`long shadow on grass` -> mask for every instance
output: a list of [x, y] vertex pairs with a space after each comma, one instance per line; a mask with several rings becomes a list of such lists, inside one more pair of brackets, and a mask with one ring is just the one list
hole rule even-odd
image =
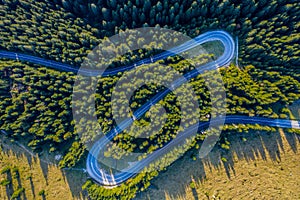
[[[25, 156], [27, 160], [29, 167], [32, 168], [32, 164], [35, 163], [39, 163], [42, 171], [41, 177], [42, 175], [48, 185], [48, 176], [49, 164], [39, 159], [39, 157], [32, 157], [29, 153], [25, 151], [20, 147], [17, 146], [13, 143], [9, 141], [9, 138], [1, 137], [0, 142], [2, 150], [3, 153], [9, 156], [12, 155], [16, 156], [16, 157], [21, 159]], [[81, 185], [85, 182], [81, 181], [86, 179], [86, 174], [83, 174], [82, 171], [66, 171], [62, 170], [64, 177], [65, 181], [67, 181], [70, 189], [74, 198], [77, 199], [83, 199], [82, 196], [87, 196], [82, 193]], [[6, 186], [6, 193], [9, 200], [14, 191], [11, 183], [7, 185]], [[29, 180], [32, 193], [34, 198], [38, 198], [36, 195], [35, 186], [31, 176], [29, 176]], [[13, 177], [12, 176], [9, 170], [9, 174], [7, 176], [9, 180]], [[46, 199], [46, 195], [43, 195], [39, 198]], [[19, 186], [21, 186], [21, 179], [19, 179], [18, 182]], [[25, 193], [24, 192], [22, 199], [26, 199]]]
[[87, 179], [87, 174], [80, 170], [80, 169], [84, 167], [80, 165], [81, 166], [79, 166], [73, 170], [65, 170], [63, 171], [63, 175], [65, 180], [68, 184], [70, 189], [73, 196], [74, 197], [80, 199], [87, 197], [87, 195], [88, 195], [86, 191], [82, 191], [82, 187], [85, 182]]
[[[151, 181], [151, 184], [155, 186], [150, 187], [146, 192], [138, 194], [136, 199], [161, 199], [165, 199], [166, 192], [172, 199], [184, 195], [193, 177], [195, 181], [201, 184], [205, 180], [206, 174], [213, 169], [225, 170], [228, 178], [230, 178], [235, 175], [235, 161], [243, 159], [248, 162], [255, 161], [257, 157], [259, 157], [265, 160], [270, 159], [273, 161], [280, 162], [281, 158], [280, 152], [285, 152], [283, 144], [282, 138], [279, 132], [275, 132], [253, 131], [250, 133], [232, 133], [226, 136], [229, 142], [232, 142], [228, 151], [220, 148], [219, 146], [215, 146], [212, 152], [204, 159], [197, 159], [196, 161], [192, 161], [191, 157], [195, 155], [196, 150], [192, 150], [188, 152], [181, 158], [167, 168], [167, 171], [161, 172], [159, 176]], [[297, 151], [297, 145], [300, 141], [299, 136], [293, 133], [288, 133], [285, 130], [285, 137], [291, 149], [296, 153]], [[192, 190], [195, 199], [195, 193]]]
[[34, 200], [36, 196], [35, 195], [35, 189], [33, 181], [31, 176], [30, 175], [29, 180], [31, 189]]
[[[22, 184], [20, 175], [19, 170], [16, 170], [15, 172], [15, 176], [17, 180], [18, 184], [18, 188], [22, 188]], [[23, 198], [21, 199], [26, 200], [27, 200], [26, 194], [27, 193], [23, 192], [22, 193]]]
[[6, 172], [7, 180], [10, 181], [9, 184], [6, 185], [6, 194], [9, 200], [10, 198], [11, 200], [11, 197], [14, 191], [12, 182], [12, 178], [11, 171], [9, 170]]
[[43, 176], [45, 180], [47, 185], [48, 185], [48, 166], [49, 164], [48, 163], [40, 162], [40, 167], [42, 170]]

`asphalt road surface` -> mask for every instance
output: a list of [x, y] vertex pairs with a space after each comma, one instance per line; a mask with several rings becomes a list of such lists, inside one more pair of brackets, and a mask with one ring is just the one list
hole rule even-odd
[[[113, 174], [106, 171], [101, 167], [98, 161], [99, 152], [118, 134], [133, 123], [133, 118], [128, 118], [123, 121], [116, 127], [109, 132], [103, 137], [96, 141], [89, 152], [86, 163], [86, 169], [89, 175], [99, 184], [113, 187], [121, 184], [134, 176], [159, 157], [167, 153], [173, 148], [181, 144], [186, 139], [191, 137], [195, 132], [208, 129], [210, 123], [217, 123], [220, 121], [225, 122], [225, 124], [259, 124], [265, 126], [300, 129], [300, 122], [298, 121], [282, 119], [274, 119], [259, 117], [251, 117], [245, 116], [232, 115], [228, 116], [220, 116], [212, 119], [208, 122], [201, 122], [188, 127], [185, 131], [181, 132], [171, 141], [163, 147], [153, 152], [145, 158], [136, 162], [120, 172]], [[198, 45], [211, 41], [220, 41], [224, 47], [224, 53], [215, 61], [202, 65], [187, 73], [182, 77], [176, 80], [172, 84], [172, 89], [175, 89], [192, 78], [207, 71], [216, 69], [229, 64], [234, 56], [235, 48], [235, 43], [231, 36], [226, 31], [211, 31], [198, 36], [190, 41], [162, 53], [156, 55], [151, 58], [147, 58], [130, 65], [125, 66], [114, 69], [109, 69], [103, 72], [102, 76], [115, 75], [115, 74], [129, 70], [144, 64], [148, 64], [183, 52], [193, 48]], [[15, 60], [28, 62], [45, 66], [58, 70], [78, 73], [79, 68], [66, 64], [37, 57], [20, 53], [5, 51], [0, 51], [0, 58], [12, 59]], [[138, 119], [153, 105], [166, 96], [171, 90], [168, 88], [158, 93], [132, 114]], [[89, 76], [96, 76], [100, 74], [100, 72], [95, 70], [80, 69], [81, 74]]]

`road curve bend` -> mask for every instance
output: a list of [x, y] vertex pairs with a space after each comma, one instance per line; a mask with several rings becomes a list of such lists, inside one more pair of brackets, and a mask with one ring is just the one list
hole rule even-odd
[[[165, 154], [174, 146], [175, 146], [185, 139], [191, 137], [196, 130], [204, 130], [208, 128], [210, 122], [204, 122], [191, 126], [185, 131], [178, 134], [175, 139], [174, 139], [162, 148], [152, 153], [145, 158], [131, 165], [123, 171], [115, 174], [109, 173], [102, 169], [97, 159], [102, 148], [119, 133], [129, 126], [130, 126], [133, 121], [130, 117], [121, 122], [118, 127], [109, 132], [95, 143], [90, 150], [87, 159], [86, 166], [88, 174], [99, 184], [112, 187], [117, 186], [121, 184], [136, 175], [136, 173], [143, 169], [158, 157]], [[177, 54], [190, 49], [194, 47], [195, 43], [198, 45], [211, 41], [219, 40], [224, 46], [224, 53], [214, 62], [209, 63], [199, 67], [185, 74], [183, 78], [180, 78], [172, 83], [175, 89], [190, 79], [206, 71], [215, 69], [222, 66], [228, 65], [234, 56], [235, 49], [235, 45], [234, 41], [230, 35], [223, 31], [213, 31], [202, 34], [191, 41], [187, 42], [180, 46], [158, 55], [153, 58], [156, 60], [162, 59], [172, 55]], [[299, 128], [299, 121], [272, 119], [258, 117], [234, 116], [220, 117], [215, 118], [213, 122], [224, 121], [228, 124], [236, 123], [253, 124], [258, 124], [277, 127], [290, 128]], [[168, 88], [157, 94], [137, 110], [133, 113], [136, 118], [141, 117], [148, 109], [171, 91]], [[145, 59], [143, 63], [149, 63], [152, 61]], [[136, 63], [138, 67], [141, 63]]]
[[[118, 134], [133, 123], [132, 117], [121, 122], [118, 126], [94, 143], [89, 152], [86, 162], [86, 169], [89, 176], [95, 180], [99, 184], [112, 187], [119, 185], [136, 175], [136, 173], [142, 170], [156, 158], [168, 152], [174, 146], [178, 144], [183, 140], [192, 136], [193, 133], [198, 130], [204, 130], [208, 128], [210, 122], [200, 122], [189, 127], [184, 132], [180, 132], [175, 138], [162, 148], [152, 153], [145, 158], [135, 163], [126, 169], [126, 171], [113, 174], [107, 172], [99, 166], [98, 157], [99, 153], [104, 146], [109, 142]], [[211, 41], [220, 41], [224, 47], [224, 52], [216, 61], [203, 65], [185, 74], [184, 77], [178, 79], [173, 82], [174, 89], [178, 87], [190, 79], [206, 71], [215, 69], [229, 64], [234, 56], [235, 48], [235, 44], [233, 39], [227, 32], [219, 30], [221, 31], [210, 31], [196, 37], [190, 41], [162, 53], [153, 56], [151, 60], [147, 58], [130, 65], [124, 66], [119, 68], [106, 70], [102, 75], [103, 76], [114, 75], [120, 72], [123, 72], [139, 66], [143, 64], [147, 64], [181, 53], [201, 44]], [[258, 124], [266, 126], [300, 129], [300, 121], [281, 119], [274, 119], [259, 117], [253, 117], [234, 115], [229, 116], [220, 116], [211, 120], [211, 122], [225, 121], [225, 124]], [[45, 66], [58, 70], [77, 73], [79, 68], [70, 65], [25, 54], [6, 51], [0, 51], [0, 58], [12, 59], [15, 60], [28, 62]], [[134, 115], [137, 118], [141, 117], [147, 110], [170, 92], [171, 90], [167, 89], [156, 95], [137, 110], [135, 111]], [[83, 69], [79, 72], [84, 75], [95, 76], [100, 73], [94, 70]]]

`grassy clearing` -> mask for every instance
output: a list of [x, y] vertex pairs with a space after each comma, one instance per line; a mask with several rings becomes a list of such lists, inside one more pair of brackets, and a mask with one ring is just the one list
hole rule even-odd
[[[300, 158], [299, 154], [300, 144], [299, 136], [293, 134], [285, 133], [281, 130], [276, 133], [264, 133], [254, 132], [246, 134], [233, 135], [228, 138], [231, 143], [230, 151], [226, 152], [216, 148], [205, 158], [192, 161], [191, 156], [196, 152], [189, 152], [181, 159], [176, 162], [157, 178], [153, 180], [153, 186], [135, 199], [176, 199], [181, 200], [186, 199], [190, 200], [197, 199], [300, 199], [300, 172], [299, 168]], [[226, 158], [227, 162], [223, 162], [221, 158]]]
[[[0, 171], [6, 167], [10, 168], [10, 172], [1, 174], [0, 177], [0, 181], [10, 179], [12, 184], [5, 186], [0, 186], [0, 200], [10, 199], [12, 194], [18, 190], [18, 188], [25, 188], [24, 192], [20, 194], [20, 199], [43, 199], [52, 200], [61, 199], [65, 200], [72, 199], [84, 199], [81, 189], [82, 184], [86, 176], [81, 172], [61, 171], [57, 166], [44, 163], [39, 158], [35, 158], [29, 155], [25, 152], [22, 153], [22, 149], [1, 138], [0, 165]], [[10, 150], [13, 147], [14, 152]], [[17, 172], [20, 175], [16, 175]]]

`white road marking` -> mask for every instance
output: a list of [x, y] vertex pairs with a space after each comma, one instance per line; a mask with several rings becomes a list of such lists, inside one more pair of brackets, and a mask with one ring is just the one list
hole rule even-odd
[[299, 129], [300, 129], [299, 122], [297, 121], [293, 121], [292, 119], [291, 124], [292, 128]]

